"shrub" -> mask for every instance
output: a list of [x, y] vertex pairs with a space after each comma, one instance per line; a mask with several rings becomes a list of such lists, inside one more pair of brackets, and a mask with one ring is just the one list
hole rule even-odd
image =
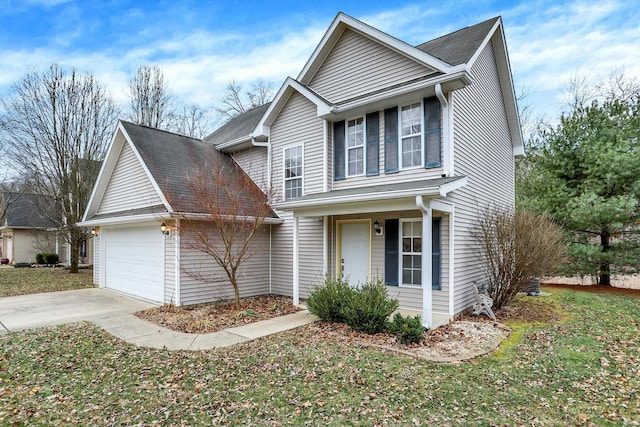
[[321, 320], [329, 322], [344, 322], [344, 318], [342, 314], [343, 307], [351, 298], [354, 291], [349, 285], [348, 282], [341, 279], [334, 280], [326, 278], [322, 285], [316, 285], [305, 302], [310, 312], [318, 316]]
[[397, 336], [398, 341], [403, 344], [408, 344], [420, 342], [424, 339], [424, 328], [420, 316], [411, 317], [406, 315], [406, 317], [397, 312], [394, 316], [392, 321], [388, 324], [387, 328], [389, 332]]
[[521, 209], [514, 210], [509, 208], [489, 207], [482, 214], [472, 231], [477, 247], [477, 253], [483, 265], [490, 284], [489, 295], [493, 300], [494, 310], [508, 304], [517, 293], [523, 291], [532, 278], [553, 274], [558, 268], [564, 257], [566, 245], [562, 228], [545, 216]]
[[57, 264], [59, 260], [59, 258], [58, 254], [54, 253], [45, 253], [44, 255], [43, 253], [44, 262], [47, 264]]
[[35, 259], [37, 264], [45, 264], [44, 255], [46, 254], [42, 253], [37, 253]]
[[18, 262], [13, 265], [14, 268], [31, 268], [32, 266], [30, 263], [26, 262]]
[[389, 298], [386, 286], [380, 279], [376, 281], [364, 284], [358, 289], [354, 289], [351, 296], [341, 310], [342, 317], [349, 326], [356, 330], [370, 334], [380, 333], [386, 330], [388, 318], [398, 307], [398, 301]]

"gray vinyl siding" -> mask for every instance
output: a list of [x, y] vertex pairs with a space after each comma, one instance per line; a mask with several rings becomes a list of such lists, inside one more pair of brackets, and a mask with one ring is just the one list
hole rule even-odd
[[281, 224], [275, 225], [271, 225], [271, 280], [272, 281], [271, 290], [272, 294], [291, 296], [293, 291], [293, 216], [291, 212], [277, 211], [278, 215], [285, 221]]
[[[182, 305], [189, 305], [214, 301], [232, 299], [234, 294], [233, 288], [222, 268], [209, 256], [193, 247], [189, 235], [186, 231], [181, 237], [180, 259], [181, 259], [180, 285]], [[239, 275], [239, 284], [240, 297], [269, 294], [269, 231], [267, 225], [254, 236], [249, 251], [252, 255], [241, 265]], [[203, 282], [194, 276], [205, 276], [211, 280]]]
[[162, 204], [162, 200], [153, 186], [150, 180], [129, 144], [125, 143], [116, 164], [106, 190], [96, 214], [112, 213], [114, 212], [125, 211]]
[[299, 218], [299, 296], [304, 299], [307, 298], [314, 285], [322, 283], [324, 278], [323, 265], [323, 223], [322, 218], [317, 219], [313, 218]]
[[303, 181], [303, 195], [322, 192], [323, 188], [323, 120], [317, 117], [315, 105], [298, 93], [296, 91], [289, 99], [271, 127], [272, 161], [273, 180], [275, 199], [281, 201], [283, 197], [283, 172], [284, 168], [283, 161], [284, 148], [302, 144], [304, 148]]
[[470, 233], [481, 210], [489, 204], [513, 206], [515, 201], [513, 150], [492, 47], [489, 43], [471, 69], [475, 79], [473, 84], [453, 93], [454, 139], [454, 158], [456, 175], [467, 175], [468, 185], [450, 194], [455, 204], [455, 290], [454, 313], [459, 313], [467, 308], [473, 303], [472, 282], [484, 277], [482, 265], [478, 259]]
[[[449, 217], [434, 210], [434, 217], [441, 217], [441, 235], [442, 239], [441, 254], [442, 276], [441, 280], [442, 290], [433, 290], [432, 294], [433, 302], [432, 308], [434, 312], [448, 313], [449, 305], [449, 239]], [[422, 311], [423, 292], [421, 287], [395, 286], [387, 286], [389, 296], [399, 300], [400, 309]], [[354, 219], [371, 219], [372, 224], [377, 219], [383, 227], [385, 219], [408, 218], [421, 218], [423, 214], [417, 211], [387, 212], [363, 215], [344, 215], [334, 217], [331, 240], [337, 249], [337, 228], [336, 221]], [[371, 228], [371, 280], [385, 280], [385, 235], [378, 236]], [[337, 261], [334, 251], [330, 272], [334, 276], [338, 274], [336, 269]]]
[[346, 29], [311, 81], [309, 86], [331, 102], [338, 102], [424, 76], [432, 74], [433, 70], [417, 62], [354, 31]]
[[267, 191], [269, 187], [268, 178], [268, 156], [266, 147], [252, 147], [252, 148], [231, 154], [234, 159], [239, 165], [263, 191]]
[[93, 238], [93, 283], [97, 285], [100, 285], [99, 275], [100, 271], [100, 235], [98, 232]]
[[[428, 179], [435, 179], [440, 178], [443, 172], [443, 167], [425, 168], [421, 166], [414, 168], [401, 170], [398, 172], [389, 174], [385, 174], [384, 118], [384, 111], [379, 111], [379, 142], [378, 146], [379, 156], [379, 174], [376, 176], [347, 176], [344, 180], [333, 181], [333, 190], [352, 188], [357, 188], [375, 185], [388, 184]], [[334, 177], [333, 167], [330, 170], [330, 180]], [[415, 100], [415, 102], [420, 102], [421, 98]], [[441, 140], [441, 153], [443, 148]], [[365, 159], [368, 158], [365, 151]]]
[[175, 287], [176, 281], [176, 264], [175, 260], [176, 250], [176, 233], [174, 232], [169, 236], [164, 238], [164, 270], [165, 274], [164, 299], [164, 303], [175, 305], [176, 303]]

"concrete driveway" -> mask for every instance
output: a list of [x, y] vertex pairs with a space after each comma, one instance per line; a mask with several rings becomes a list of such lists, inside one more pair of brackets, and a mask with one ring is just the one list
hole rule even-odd
[[104, 289], [94, 288], [57, 292], [17, 296], [0, 298], [0, 333], [4, 333], [32, 328], [76, 322], [88, 320], [98, 323], [107, 319], [122, 317], [137, 311], [152, 308], [153, 304], [127, 297]]

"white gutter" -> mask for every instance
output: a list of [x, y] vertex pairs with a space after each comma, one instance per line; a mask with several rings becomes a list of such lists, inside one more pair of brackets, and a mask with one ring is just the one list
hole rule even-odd
[[[212, 216], [208, 214], [188, 213], [182, 213], [170, 214], [166, 212], [163, 213], [116, 217], [91, 220], [75, 224], [83, 227], [107, 225], [115, 225], [125, 223], [136, 223], [152, 221], [154, 220], [158, 221], [170, 219], [202, 220], [204, 221], [211, 220]], [[222, 219], [237, 220], [251, 222], [255, 221], [257, 217], [251, 216], [242, 216], [224, 215]], [[280, 224], [284, 222], [281, 218], [264, 218], [263, 223], [266, 224]]]
[[215, 146], [218, 151], [222, 151], [226, 149], [242, 143], [249, 142], [252, 140], [252, 135], [250, 134], [235, 139], [227, 142], [221, 143]]
[[422, 241], [426, 243], [422, 245], [422, 261], [421, 265], [422, 273], [422, 288], [423, 292], [422, 311], [422, 325], [426, 328], [430, 328], [432, 323], [432, 243], [432, 209], [429, 202], [425, 204], [422, 196], [416, 196], [416, 206], [422, 213]]
[[[472, 76], [465, 68], [453, 74], [448, 74], [442, 75], [426, 80], [417, 82], [380, 93], [377, 93], [371, 96], [362, 98], [345, 104], [335, 106], [331, 114], [337, 114], [344, 112], [373, 103], [386, 100], [391, 97], [403, 95], [415, 91], [439, 84], [450, 82], [457, 79], [461, 81], [464, 86], [471, 84], [473, 80]], [[325, 115], [318, 115], [322, 118], [329, 117], [329, 113]]]

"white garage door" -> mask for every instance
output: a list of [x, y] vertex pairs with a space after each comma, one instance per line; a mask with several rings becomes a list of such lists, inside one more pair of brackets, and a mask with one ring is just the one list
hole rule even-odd
[[142, 226], [122, 228], [103, 228], [101, 232], [101, 239], [104, 239], [105, 287], [143, 298], [155, 302], [163, 302], [164, 279], [163, 266], [163, 236], [156, 224], [149, 226]]

